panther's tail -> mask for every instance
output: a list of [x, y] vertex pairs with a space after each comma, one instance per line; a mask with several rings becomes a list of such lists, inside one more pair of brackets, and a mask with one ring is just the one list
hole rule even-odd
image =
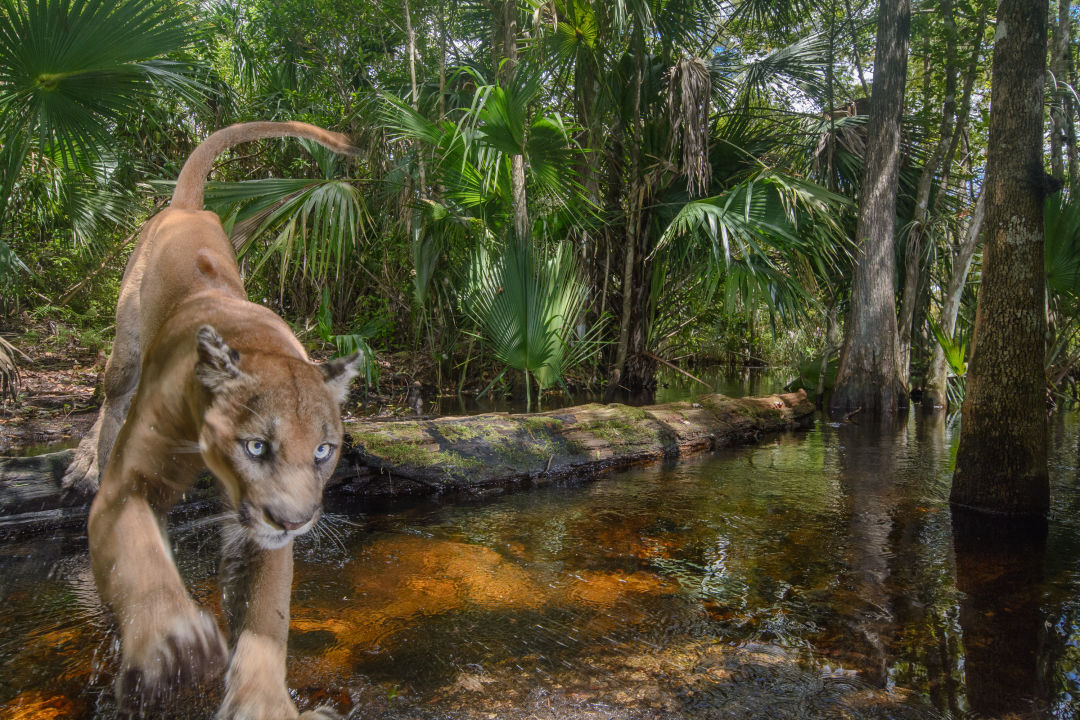
[[309, 138], [339, 153], [352, 155], [357, 152], [344, 135], [301, 122], [250, 122], [235, 124], [212, 133], [194, 150], [185, 163], [178, 177], [171, 203], [173, 208], [202, 210], [203, 204], [204, 184], [216, 157], [227, 148], [240, 143], [259, 139], [288, 136]]

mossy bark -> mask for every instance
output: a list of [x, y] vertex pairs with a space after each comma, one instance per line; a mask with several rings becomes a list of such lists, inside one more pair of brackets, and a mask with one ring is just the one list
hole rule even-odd
[[697, 403], [680, 402], [644, 407], [591, 404], [531, 415], [491, 414], [428, 420], [381, 422], [361, 421], [348, 424], [345, 429], [353, 444], [339, 469], [352, 489], [369, 494], [395, 494], [479, 488], [589, 474], [604, 468], [685, 455], [707, 449], [756, 441], [762, 434], [803, 426], [811, 421], [814, 407], [803, 390], [792, 394], [736, 399], [715, 395], [703, 396]]
[[[644, 407], [591, 404], [537, 414], [493, 414], [425, 420], [357, 421], [346, 424], [348, 444], [327, 492], [346, 503], [350, 497], [417, 495], [479, 490], [529, 482], [537, 483], [574, 476], [586, 477], [608, 468], [687, 455], [713, 448], [755, 442], [765, 434], [807, 426], [812, 422], [814, 407], [803, 391], [782, 395], [733, 399], [718, 395], [704, 396], [694, 403], [680, 402]], [[89, 498], [66, 495], [60, 488], [60, 479], [72, 455], [71, 450], [35, 458], [0, 458], [0, 535], [51, 530], [59, 525], [84, 522]], [[208, 477], [190, 491], [177, 512], [199, 511], [202, 504], [211, 506], [216, 492]]]

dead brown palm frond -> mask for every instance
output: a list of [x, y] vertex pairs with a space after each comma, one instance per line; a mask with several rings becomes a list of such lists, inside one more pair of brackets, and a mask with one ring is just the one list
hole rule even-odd
[[693, 195], [706, 195], [712, 173], [708, 148], [711, 82], [709, 71], [703, 59], [695, 57], [681, 59], [671, 68], [668, 86], [668, 109], [670, 129], [670, 147], [672, 158], [679, 157], [681, 172], [687, 176], [687, 190]]
[[20, 377], [19, 371], [14, 359], [16, 353], [22, 354], [4, 338], [0, 337], [0, 405], [6, 404], [9, 397], [13, 404], [17, 401]]
[[813, 169], [815, 174], [822, 175], [828, 173], [834, 160], [833, 155], [839, 149], [859, 159], [865, 157], [866, 141], [866, 126], [864, 121], [869, 112], [869, 99], [861, 98], [822, 116], [821, 131], [813, 156]]

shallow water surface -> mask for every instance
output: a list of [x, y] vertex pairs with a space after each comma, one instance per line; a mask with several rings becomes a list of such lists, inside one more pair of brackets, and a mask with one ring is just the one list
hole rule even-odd
[[[1077, 483], [1080, 417], [1072, 413], [1052, 419], [1054, 516], [1045, 540], [1023, 541], [994, 536], [954, 541], [947, 496], [956, 436], [943, 422], [918, 419], [892, 430], [820, 423], [810, 431], [767, 440], [763, 445], [617, 473], [587, 483], [551, 486], [450, 504], [427, 501], [387, 507], [337, 508], [321, 534], [298, 544], [288, 678], [302, 709], [328, 701], [355, 718], [921, 718], [969, 715], [1080, 718], [1080, 490]], [[0, 590], [5, 622], [0, 638], [0, 718], [113, 717], [116, 711], [109, 689], [117, 653], [88, 568], [84, 536], [76, 534], [0, 544]], [[210, 522], [178, 520], [173, 535], [181, 569], [199, 603], [216, 608], [216, 534]], [[211, 717], [221, 689], [214, 687], [176, 703], [175, 717]]]

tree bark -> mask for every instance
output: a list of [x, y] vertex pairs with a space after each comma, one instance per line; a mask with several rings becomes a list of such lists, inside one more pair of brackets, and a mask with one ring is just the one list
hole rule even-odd
[[834, 294], [830, 299], [827, 307], [825, 340], [818, 378], [815, 403], [819, 407], [823, 406], [826, 389], [829, 364], [832, 353], [841, 346], [843, 340], [839, 336], [839, 300]]
[[[949, 147], [942, 164], [942, 173], [940, 184], [942, 188], [947, 188], [950, 182], [952, 169], [958, 147], [965, 134], [971, 113], [972, 96], [976, 81], [984, 64], [981, 56], [983, 37], [988, 19], [988, 10], [989, 0], [982, 0], [976, 22], [976, 29], [972, 36], [974, 40], [964, 77], [964, 85], [958, 111], [956, 117], [956, 124]], [[939, 208], [947, 193], [938, 193], [934, 203], [934, 213]]]
[[439, 101], [438, 108], [440, 121], [445, 118], [446, 112], [446, 77], [447, 55], [447, 24], [445, 0], [440, 0], [438, 6], [438, 27], [440, 42], [439, 71]]
[[[940, 318], [940, 326], [945, 334], [950, 337], [954, 334], [963, 292], [985, 216], [985, 201], [986, 195], [985, 191], [980, 193], [973, 215], [965, 231], [964, 239], [954, 255], [951, 274], [943, 302]], [[940, 344], [935, 343], [930, 363], [922, 401], [922, 407], [924, 411], [946, 408], [948, 404], [946, 383], [948, 375], [946, 358]]]
[[843, 413], [859, 408], [871, 414], [894, 414], [907, 407], [907, 389], [900, 370], [894, 283], [894, 238], [895, 203], [899, 173], [901, 116], [903, 108], [910, 16], [910, 0], [882, 0], [879, 8], [878, 35], [868, 136], [866, 166], [861, 190], [857, 228], [858, 253], [849, 315], [835, 389], [830, 404], [832, 413]]
[[1044, 290], [1044, 239], [1043, 206], [1048, 182], [1043, 169], [1043, 94], [1045, 86], [1048, 0], [1003, 0], [999, 3], [992, 75], [992, 92], [985, 190], [988, 202], [982, 276], [962, 418], [961, 433], [950, 501], [957, 506], [999, 514], [1044, 517], [1049, 507], [1044, 352], [1046, 325]]

